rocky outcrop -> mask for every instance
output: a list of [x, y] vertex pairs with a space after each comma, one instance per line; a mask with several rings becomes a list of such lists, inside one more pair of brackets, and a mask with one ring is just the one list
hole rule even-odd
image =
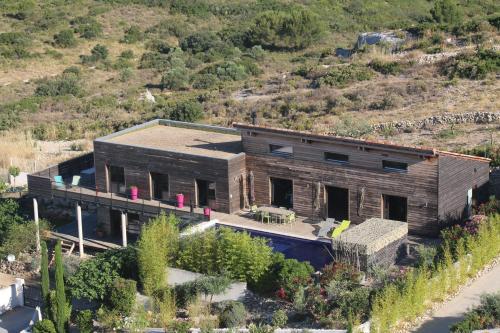
[[489, 112], [469, 112], [471, 113], [453, 114], [446, 114], [429, 117], [421, 120], [414, 121], [406, 120], [383, 123], [373, 125], [373, 129], [376, 131], [393, 130], [402, 131], [412, 129], [420, 129], [427, 128], [438, 125], [447, 125], [471, 123], [478, 124], [488, 124], [498, 122], [500, 122], [500, 112], [493, 113]]

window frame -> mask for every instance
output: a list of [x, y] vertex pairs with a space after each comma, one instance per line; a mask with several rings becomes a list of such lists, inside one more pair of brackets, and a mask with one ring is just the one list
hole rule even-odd
[[[329, 163], [343, 164], [347, 164], [350, 162], [349, 159], [349, 155], [345, 154], [328, 151], [324, 151], [326, 152], [323, 152], [323, 160]], [[332, 155], [336, 155], [337, 157], [341, 157], [341, 156], [346, 158], [345, 160], [341, 159], [331, 158], [327, 158], [328, 153], [329, 154]]]
[[[382, 168], [384, 171], [393, 172], [399, 172], [404, 173], [408, 172], [408, 163], [398, 161], [388, 160], [384, 160], [386, 159], [382, 160]], [[400, 166], [404, 166], [404, 168], [395, 167], [394, 165], [398, 165], [399, 164]], [[393, 164], [393, 166], [386, 166], [386, 163]]]
[[[292, 157], [294, 156], [294, 152], [293, 145], [272, 144], [271, 144], [269, 144], [269, 153], [276, 156], [283, 157]], [[282, 149], [288, 149], [288, 147], [291, 151], [292, 152], [284, 151], [279, 151]]]

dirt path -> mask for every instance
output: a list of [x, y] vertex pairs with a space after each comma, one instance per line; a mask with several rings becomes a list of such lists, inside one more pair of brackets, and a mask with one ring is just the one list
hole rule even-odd
[[449, 327], [462, 319], [465, 312], [472, 307], [477, 306], [479, 302], [480, 295], [486, 293], [492, 293], [500, 291], [500, 264], [497, 264], [496, 266], [473, 282], [472, 284], [464, 288], [457, 296], [443, 304], [433, 315], [431, 319], [423, 323], [419, 328], [414, 331], [416, 333], [444, 333], [449, 332]]

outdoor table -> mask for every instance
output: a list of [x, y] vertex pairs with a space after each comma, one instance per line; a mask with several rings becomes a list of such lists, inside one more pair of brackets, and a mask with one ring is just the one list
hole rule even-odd
[[272, 217], [278, 217], [281, 223], [281, 221], [285, 221], [288, 216], [294, 213], [293, 211], [287, 209], [275, 207], [259, 207], [258, 210], [259, 215], [263, 213], [267, 213]]

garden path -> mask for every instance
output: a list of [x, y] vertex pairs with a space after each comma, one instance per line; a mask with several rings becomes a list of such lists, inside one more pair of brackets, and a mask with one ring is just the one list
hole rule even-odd
[[492, 293], [500, 291], [500, 264], [497, 265], [466, 287], [456, 296], [452, 299], [444, 303], [433, 315], [430, 319], [426, 321], [415, 330], [414, 333], [444, 333], [449, 332], [449, 327], [462, 319], [465, 312], [471, 308], [477, 306], [480, 300], [480, 296], [485, 293]]

